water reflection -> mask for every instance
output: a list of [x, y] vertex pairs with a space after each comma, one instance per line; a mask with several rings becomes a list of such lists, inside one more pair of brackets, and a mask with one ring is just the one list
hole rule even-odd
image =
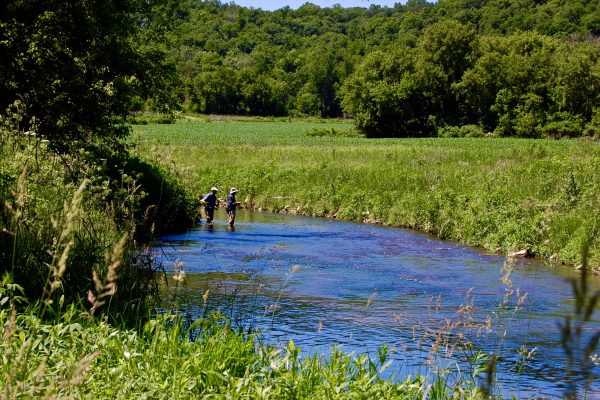
[[[165, 293], [165, 307], [181, 310], [193, 316], [201, 316], [209, 310], [219, 310], [240, 327], [261, 329], [263, 338], [273, 344], [284, 344], [292, 338], [307, 353], [328, 351], [333, 342], [341, 344], [345, 350], [375, 354], [380, 345], [386, 344], [393, 348], [397, 375], [427, 373], [430, 361], [442, 366], [458, 364], [468, 369], [477, 349], [500, 355], [498, 381], [500, 390], [520, 398], [539, 395], [556, 396], [562, 394], [565, 362], [557, 326], [558, 320], [572, 309], [570, 286], [566, 279], [576, 276], [570, 268], [548, 267], [535, 262], [506, 263], [504, 258], [404, 230], [291, 216], [239, 212], [235, 230], [227, 230], [225, 213], [218, 213], [214, 226], [201, 226], [185, 234], [164, 237], [163, 256], [167, 265], [177, 259], [182, 260], [188, 280], [184, 287], [170, 287]], [[589, 336], [600, 328], [600, 322], [596, 321], [586, 329]], [[594, 383], [594, 394], [600, 395], [598, 384]]]

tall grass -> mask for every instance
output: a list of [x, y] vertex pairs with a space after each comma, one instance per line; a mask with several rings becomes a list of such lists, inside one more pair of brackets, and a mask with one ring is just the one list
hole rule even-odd
[[[135, 330], [115, 328], [101, 318], [96, 318], [73, 306], [65, 308], [51, 325], [39, 319], [36, 306], [17, 313], [14, 305], [22, 300], [19, 287], [4, 279], [0, 285], [0, 304], [9, 305], [0, 309], [0, 351], [3, 361], [0, 366], [0, 399], [30, 398], [179, 398], [342, 399], [356, 398], [369, 399], [477, 399], [504, 398], [496, 392], [494, 377], [497, 361], [503, 354], [488, 356], [470, 347], [460, 334], [462, 330], [482, 328], [472, 318], [474, 304], [470, 293], [466, 294], [464, 303], [458, 308], [457, 319], [419, 338], [431, 358], [446, 357], [451, 353], [465, 352], [471, 367], [463, 370], [449, 366], [433, 368], [428, 375], [398, 376], [393, 373], [392, 350], [383, 345], [375, 355], [345, 353], [334, 346], [327, 358], [322, 355], [303, 356], [292, 340], [282, 347], [263, 345], [254, 336], [235, 329], [221, 316], [214, 314], [188, 324], [179, 316], [168, 314], [159, 316]], [[592, 371], [577, 368], [586, 368], [595, 361], [591, 357], [597, 346], [597, 334], [587, 342], [579, 329], [591, 315], [597, 296], [585, 290], [586, 275], [582, 274], [574, 289], [578, 299], [576, 307], [582, 312], [566, 319], [563, 328], [573, 327], [572, 334], [563, 334], [566, 346], [575, 356], [569, 359], [568, 365], [573, 385], [565, 395], [569, 398], [586, 398], [586, 379], [593, 377]], [[515, 296], [509, 283], [503, 308], [519, 307], [520, 298]], [[375, 300], [371, 296], [366, 307]], [[574, 318], [577, 324], [568, 325]]]
[[0, 314], [0, 325], [5, 327], [0, 342], [0, 351], [4, 361], [0, 366], [0, 397], [4, 399], [27, 398], [178, 398], [343, 399], [351, 398], [420, 399], [424, 398], [439, 399], [455, 396], [462, 398], [482, 398], [482, 391], [464, 383], [446, 387], [442, 381], [428, 385], [423, 377], [408, 377], [399, 382], [381, 378], [381, 374], [389, 365], [387, 351], [383, 348], [375, 359], [364, 355], [354, 356], [334, 349], [327, 360], [318, 355], [306, 358], [300, 357], [300, 350], [291, 342], [284, 348], [258, 346], [251, 336], [245, 336], [236, 332], [218, 316], [198, 320], [187, 329], [176, 317], [165, 316], [147, 323], [139, 330], [118, 330], [100, 320], [81, 321], [75, 308], [68, 308], [56, 323], [48, 326], [30, 314], [19, 314], [17, 318], [5, 309]]
[[[594, 238], [590, 246], [590, 266], [600, 266], [600, 243], [598, 239], [600, 200], [600, 149], [597, 142], [505, 139], [488, 138], [385, 139], [381, 140], [329, 136], [319, 137], [307, 135], [316, 123], [297, 121], [227, 121], [187, 121], [167, 126], [159, 125], [134, 126], [138, 153], [179, 170], [189, 192], [199, 196], [215, 185], [222, 187], [237, 186], [245, 207], [265, 210], [344, 219], [413, 228], [434, 234], [442, 238], [505, 253], [524, 250], [527, 254], [559, 262], [575, 265], [579, 262], [579, 251], [586, 237]], [[330, 126], [342, 130], [350, 126], [339, 120]]]
[[594, 321], [593, 317], [600, 297], [600, 291], [592, 292], [589, 286], [588, 277], [588, 246], [586, 243], [583, 247], [581, 270], [578, 280], [571, 280], [574, 299], [574, 309], [572, 314], [564, 318], [563, 322], [559, 324], [561, 332], [561, 344], [567, 358], [566, 368], [569, 378], [565, 398], [570, 399], [587, 398], [591, 383], [596, 377], [593, 370], [595, 365], [599, 365], [597, 351], [600, 340], [600, 331], [590, 331], [585, 329], [587, 324]]
[[[110, 312], [115, 320], [130, 319], [133, 324], [137, 318], [148, 314], [151, 302], [157, 299], [157, 265], [153, 262], [147, 249], [147, 241], [157, 232], [188, 226], [191, 220], [193, 207], [183, 190], [164, 168], [125, 154], [116, 154], [104, 160], [98, 160], [84, 152], [68, 156], [56, 154], [48, 150], [47, 143], [34, 132], [22, 132], [19, 127], [21, 117], [18, 103], [0, 118], [0, 276], [10, 274], [11, 280], [24, 287], [26, 298], [45, 301], [44, 316], [48, 316], [63, 306], [73, 303], [84, 307], [90, 289], [94, 290], [93, 296], [101, 297], [116, 276], [111, 276], [111, 266], [119, 265], [118, 274], [121, 288], [101, 310]], [[109, 259], [114, 252], [114, 243], [121, 243], [118, 258]]]

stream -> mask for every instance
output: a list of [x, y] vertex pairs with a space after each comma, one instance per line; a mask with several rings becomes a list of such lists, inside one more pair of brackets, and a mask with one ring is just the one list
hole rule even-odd
[[[215, 225], [200, 225], [186, 233], [163, 236], [154, 251], [169, 273], [181, 268], [186, 274], [185, 284], [179, 284], [169, 277], [164, 292], [163, 309], [196, 318], [217, 310], [229, 318], [236, 327], [261, 330], [259, 336], [270, 344], [284, 347], [291, 340], [306, 354], [327, 354], [335, 344], [345, 352], [366, 353], [376, 359], [379, 346], [388, 345], [394, 363], [384, 374], [402, 379], [410, 374], [431, 374], [437, 368], [459, 368], [468, 374], [478, 350], [499, 356], [494, 392], [506, 397], [526, 398], [535, 397], [555, 398], [564, 393], [567, 378], [565, 353], [560, 344], [559, 322], [573, 312], [574, 303], [570, 280], [578, 276], [572, 268], [546, 265], [534, 260], [507, 261], [505, 257], [441, 240], [409, 230], [323, 219], [239, 210], [234, 231], [227, 228], [225, 212], [217, 211]], [[592, 320], [584, 326], [583, 335], [587, 337], [600, 330], [599, 309]], [[600, 385], [597, 379], [591, 383], [588, 398], [600, 398]], [[595, 290], [600, 288], [598, 278], [592, 278], [588, 285]], [[600, 374], [600, 366], [592, 369], [596, 379]]]

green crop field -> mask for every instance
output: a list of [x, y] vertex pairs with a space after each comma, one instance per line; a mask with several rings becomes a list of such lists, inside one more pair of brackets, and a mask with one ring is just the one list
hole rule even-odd
[[316, 128], [332, 128], [340, 130], [347, 130], [353, 127], [351, 121], [337, 120], [332, 121], [313, 119], [302, 120], [292, 119], [229, 118], [215, 119], [188, 117], [180, 120], [175, 124], [161, 124], [133, 125], [134, 141], [138, 135], [145, 141], [154, 141], [161, 144], [202, 146], [207, 145], [237, 145], [248, 144], [252, 145], [297, 144], [319, 143], [324, 144], [338, 143], [339, 141], [352, 142], [357, 141], [347, 138], [315, 137], [306, 136], [306, 132]]
[[189, 120], [170, 125], [137, 125], [133, 127], [135, 148], [144, 156], [157, 160], [178, 174], [193, 195], [199, 197], [214, 185], [224, 188], [237, 185], [244, 207], [414, 228], [437, 235], [442, 238], [505, 253], [523, 250], [538, 257], [575, 265], [579, 263], [581, 246], [591, 240], [592, 265], [599, 266], [598, 234], [600, 202], [600, 148], [597, 142], [568, 140], [563, 141], [487, 138], [380, 139], [352, 138], [332, 136], [315, 137], [305, 134], [315, 128], [352, 129], [346, 121], [321, 122], [296, 120], [264, 121], [252, 120]]

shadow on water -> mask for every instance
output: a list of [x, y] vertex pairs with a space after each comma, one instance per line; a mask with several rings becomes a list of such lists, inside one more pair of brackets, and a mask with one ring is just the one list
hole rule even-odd
[[[507, 263], [504, 258], [406, 230], [328, 220], [240, 211], [234, 229], [227, 229], [225, 213], [217, 213], [215, 225], [202, 225], [184, 234], [163, 237], [159, 252], [167, 268], [176, 262], [182, 265], [187, 277], [185, 285], [178, 287], [171, 282], [165, 292], [165, 306], [195, 318], [218, 309], [241, 328], [258, 328], [264, 340], [276, 345], [285, 344], [292, 338], [307, 353], [326, 353], [335, 342], [345, 350], [374, 354], [381, 345], [389, 345], [394, 351], [396, 373], [400, 376], [417, 373], [426, 374], [432, 365], [470, 368], [476, 349], [499, 355], [497, 386], [502, 394], [523, 398], [534, 396], [559, 397], [564, 391], [564, 355], [561, 348], [558, 321], [572, 310], [571, 286], [566, 280], [576, 275], [571, 268], [550, 267], [534, 261]], [[600, 329], [600, 320], [587, 325], [589, 335]], [[593, 382], [591, 398], [600, 395], [600, 384]]]

